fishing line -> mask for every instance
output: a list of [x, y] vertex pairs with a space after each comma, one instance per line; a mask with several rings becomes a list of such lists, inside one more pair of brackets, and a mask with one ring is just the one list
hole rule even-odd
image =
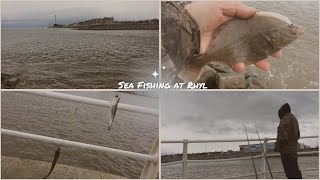
[[72, 111], [70, 111], [71, 115], [70, 118], [71, 116], [71, 123], [75, 122], [76, 116], [77, 111], [81, 108], [82, 104], [78, 107], [74, 107], [76, 108]]
[[271, 70], [266, 71], [268, 72], [268, 79], [275, 77], [276, 76], [271, 73]]
[[[259, 133], [258, 132], [257, 128], [255, 125], [256, 130], [260, 143], [262, 151], [266, 161], [270, 174], [272, 180], [273, 178], [273, 176], [269, 163], [266, 153], [264, 150], [260, 137]], [[268, 146], [267, 143], [266, 146]]]
[[259, 179], [257, 173], [256, 168], [253, 157], [253, 151], [252, 153], [251, 148], [248, 136], [247, 131], [245, 124], [244, 124], [246, 135], [249, 148], [249, 150], [251, 154], [251, 158], [254, 170], [256, 179]]

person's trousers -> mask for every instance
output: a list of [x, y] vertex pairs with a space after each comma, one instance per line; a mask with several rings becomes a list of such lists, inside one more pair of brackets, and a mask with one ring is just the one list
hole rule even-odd
[[296, 153], [285, 154], [281, 153], [281, 159], [285, 173], [288, 179], [302, 179], [302, 175], [298, 165], [298, 157], [297, 153]]

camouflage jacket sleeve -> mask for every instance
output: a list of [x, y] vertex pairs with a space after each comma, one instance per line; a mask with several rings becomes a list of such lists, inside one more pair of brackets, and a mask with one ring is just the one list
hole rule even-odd
[[186, 64], [191, 60], [195, 58], [199, 52], [200, 46], [200, 33], [197, 26], [196, 22], [192, 19], [188, 12], [177, 2], [171, 2], [161, 2], [161, 40], [162, 49], [161, 56], [162, 66], [166, 67], [162, 71], [162, 82], [173, 82], [177, 76], [184, 66]]

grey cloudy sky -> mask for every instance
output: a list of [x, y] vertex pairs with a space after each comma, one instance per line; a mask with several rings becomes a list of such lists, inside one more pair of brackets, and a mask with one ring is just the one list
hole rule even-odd
[[117, 20], [141, 20], [146, 19], [159, 18], [159, 2], [155, 1], [123, 1], [118, 1], [40, 1], [2, 1], [1, 5], [2, 27], [38, 27], [42, 25], [48, 25], [49, 21], [54, 22], [54, 18], [53, 14], [57, 14], [57, 23], [65, 24], [97, 17], [108, 17], [113, 16]]
[[[300, 125], [301, 136], [315, 135], [319, 135], [319, 115], [318, 111], [319, 107], [318, 92], [221, 92], [163, 92], [160, 99], [161, 103], [161, 136], [162, 140], [202, 139], [246, 139], [244, 128], [244, 124], [246, 124], [250, 138], [258, 138], [255, 130], [255, 126], [258, 128], [261, 138], [267, 137], [271, 138], [276, 137], [277, 127], [279, 123], [278, 110], [284, 103], [288, 102], [291, 106], [293, 114], [297, 117]], [[222, 143], [194, 144], [188, 145], [188, 152], [198, 152], [233, 149], [234, 150], [239, 150], [239, 144], [247, 144], [245, 143]], [[182, 153], [182, 144], [164, 144], [162, 147], [162, 154], [175, 153]], [[317, 145], [317, 139], [310, 139], [306, 140], [301, 140], [302, 143], [313, 146]]]

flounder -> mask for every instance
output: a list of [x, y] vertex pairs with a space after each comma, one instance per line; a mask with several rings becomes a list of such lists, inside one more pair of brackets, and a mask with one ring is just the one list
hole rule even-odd
[[304, 31], [302, 27], [298, 25], [292, 24], [288, 18], [280, 14], [272, 12], [265, 12], [257, 12], [252, 18], [246, 19], [232, 19], [220, 25], [212, 34], [213, 41], [208, 50], [204, 55], [198, 58], [194, 59], [180, 72], [179, 77], [186, 81], [197, 81], [197, 80], [202, 68], [208, 63], [213, 61], [232, 67], [238, 62], [242, 62], [246, 65], [254, 64], [258, 61], [264, 59], [290, 44], [298, 38], [303, 35]]

